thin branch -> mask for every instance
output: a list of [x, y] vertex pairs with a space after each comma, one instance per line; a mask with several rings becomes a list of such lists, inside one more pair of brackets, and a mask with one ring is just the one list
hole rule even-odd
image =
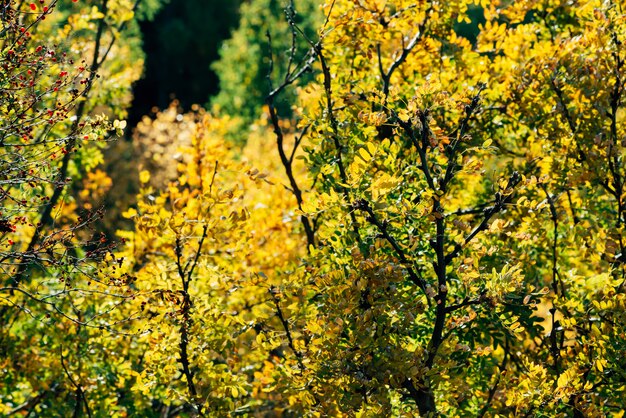
[[456, 158], [459, 144], [463, 141], [464, 136], [469, 128], [469, 121], [478, 109], [480, 102], [480, 96], [482, 92], [486, 87], [484, 84], [478, 85], [478, 91], [471, 100], [470, 104], [465, 107], [465, 115], [456, 131], [456, 137], [446, 150], [447, 158], [447, 165], [444, 177], [440, 184], [440, 190], [445, 192], [449, 183], [452, 179], [455, 173], [457, 167]]
[[[278, 94], [284, 90], [287, 86], [304, 74], [304, 68], [310, 68], [309, 63], [291, 79], [287, 76], [281, 85], [275, 89], [272, 86], [272, 81], [271, 76], [273, 71], [274, 65], [271, 34], [268, 30], [266, 34], [268, 39], [269, 49], [269, 68], [267, 78], [271, 93], [266, 98], [266, 99], [275, 136], [280, 159], [290, 184], [290, 189], [296, 200], [299, 210], [302, 212], [303, 201], [302, 192], [298, 184], [293, 171], [293, 157], [297, 146], [302, 139], [303, 132], [295, 144], [290, 156], [288, 158], [285, 149], [285, 138], [280, 124], [278, 112], [275, 106], [275, 100]], [[307, 250], [315, 246], [315, 235], [313, 227], [309, 218], [303, 212], [300, 219], [306, 234], [307, 242]]]
[[295, 157], [295, 154], [304, 137], [307, 133], [310, 127], [311, 127], [311, 122], [304, 127], [299, 135], [295, 137], [294, 145], [290, 154], [289, 159], [290, 164], [294, 164], [293, 163]]
[[460, 303], [446, 307], [446, 313], [451, 313], [468, 306], [484, 304], [487, 300], [485, 291], [482, 291], [478, 298], [474, 299], [465, 298]]
[[418, 152], [420, 160], [420, 169], [423, 173], [430, 189], [436, 191], [435, 184], [428, 165], [426, 152], [428, 148], [429, 130], [429, 124], [428, 122], [429, 114], [428, 110], [418, 111], [418, 116], [420, 120], [420, 125], [419, 140], [416, 134], [414, 127], [410, 121], [403, 121], [394, 111], [393, 114], [395, 119], [400, 126], [406, 133]]
[[43, 391], [7, 412], [7, 416], [14, 415], [28, 410], [27, 416], [48, 396], [52, 393], [56, 392], [60, 386], [59, 384], [55, 382], [51, 385], [49, 389]]
[[74, 412], [74, 417], [80, 416], [81, 404], [84, 405], [85, 412], [89, 418], [92, 416], [84, 390], [80, 384], [76, 382], [67, 368], [65, 364], [65, 359], [62, 352], [63, 348], [61, 346], [61, 364], [64, 371], [69, 380], [76, 389], [76, 404]]
[[[323, 52], [323, 46], [321, 40], [314, 44], [310, 42], [311, 47], [317, 56], [322, 69], [323, 81], [326, 102], [325, 107], [326, 113], [330, 123], [332, 132], [332, 138], [335, 149], [335, 160], [339, 169], [342, 184], [348, 184], [348, 179], [343, 160], [343, 155], [339, 132], [339, 125], [335, 115], [333, 102], [332, 77], [329, 67]], [[358, 243], [362, 243], [362, 239], [360, 235], [357, 221], [354, 212], [350, 211], [349, 216], [350, 216], [353, 233]], [[338, 189], [343, 195], [350, 207], [351, 205], [351, 198], [348, 189], [342, 185], [338, 185]]]
[[384, 71], [380, 51], [380, 45], [377, 46], [379, 61], [379, 69], [383, 84], [383, 94], [386, 100], [388, 96], [390, 88], [390, 84], [391, 78], [394, 73], [405, 61], [411, 52], [422, 38], [425, 32], [425, 29], [430, 17], [430, 12], [432, 9], [432, 4], [426, 11], [426, 15], [423, 21], [418, 25], [416, 33], [410, 41], [408, 45], [404, 46], [400, 55], [390, 66], [387, 71]]
[[506, 370], [509, 354], [509, 342], [507, 338], [505, 338], [504, 356], [502, 362], [499, 366], [499, 372], [493, 385], [489, 390], [488, 394], [488, 398], [485, 404], [477, 416], [479, 418], [483, 418], [491, 406], [494, 397], [497, 391], [502, 375]]
[[489, 203], [489, 204], [478, 205], [478, 206], [474, 208], [460, 209], [447, 215], [448, 216], [458, 216], [471, 215], [482, 214], [493, 207], [493, 203]]
[[[557, 99], [557, 103], [561, 110], [561, 112], [567, 123], [570, 129], [572, 135], [577, 135], [578, 127], [566, 104], [563, 91], [557, 83], [555, 77], [550, 77], [550, 84], [552, 89], [556, 95]], [[578, 155], [577, 154], [576, 158], [579, 162], [583, 162], [587, 159], [586, 155], [581, 147], [580, 143], [577, 141], [573, 141], [576, 147]]]
[[[197, 390], [194, 381], [194, 374], [190, 366], [190, 362], [188, 350], [189, 336], [188, 329], [191, 323], [191, 319], [190, 312], [192, 304], [189, 292], [189, 276], [187, 276], [181, 260], [182, 256], [182, 244], [179, 236], [177, 234], [175, 244], [175, 251], [177, 259], [176, 263], [179, 276], [181, 280], [183, 288], [182, 292], [183, 298], [181, 307], [182, 317], [180, 328], [180, 333], [179, 350], [180, 356], [179, 361], [182, 367], [186, 380], [187, 388], [195, 410], [196, 415], [202, 416], [202, 405], [199, 400]], [[196, 255], [202, 250], [200, 246]]]
[[362, 211], [367, 214], [366, 220], [377, 228], [382, 238], [383, 238], [391, 245], [400, 261], [406, 268], [410, 279], [415, 284], [426, 294], [426, 282], [417, 272], [413, 267], [411, 262], [408, 259], [404, 251], [395, 239], [391, 235], [388, 230], [387, 223], [378, 219], [370, 205], [366, 200], [360, 199], [353, 204], [354, 208]]
[[198, 244], [198, 248], [190, 268], [188, 269], [187, 274], [187, 283], [189, 283], [192, 275], [197, 265], [199, 258], [201, 254], [202, 246], [207, 236], [208, 230], [208, 224], [205, 223], [203, 226], [201, 237]]
[[301, 374], [305, 369], [303, 362], [303, 358], [302, 354], [295, 346], [293, 337], [290, 328], [288, 321], [285, 316], [280, 305], [280, 301], [277, 294], [278, 290], [272, 286], [269, 288], [269, 292], [275, 305], [276, 309], [276, 313], [286, 334], [289, 347], [295, 355], [300, 369], [299, 373]]
[[[31, 293], [19, 287], [4, 287], [0, 288], [0, 292], [18, 292], [23, 294], [34, 301], [44, 305], [50, 306], [55, 312], [64, 318], [74, 323], [74, 324], [95, 329], [106, 330], [115, 334], [131, 336], [137, 334], [120, 332], [112, 329], [113, 325], [127, 321], [119, 321], [112, 323], [95, 325], [90, 322], [101, 314], [96, 314], [91, 319], [84, 321], [78, 319], [70, 316], [58, 307], [56, 303], [46, 300], [46, 298], [39, 298]], [[26, 308], [20, 307], [23, 311]]]
[[446, 257], [446, 262], [448, 263], [459, 255], [463, 248], [468, 244], [482, 231], [486, 230], [492, 217], [500, 212], [512, 201], [513, 195], [512, 191], [521, 181], [522, 177], [516, 170], [510, 177], [505, 190], [505, 194], [498, 192], [496, 195], [495, 203], [493, 206], [485, 208], [483, 218], [480, 224], [474, 228], [468, 236], [464, 240], [462, 244], [457, 244], [453, 250]]
[[561, 356], [560, 353], [560, 349], [558, 345], [557, 333], [560, 327], [560, 322], [555, 317], [557, 310], [554, 306], [549, 309], [551, 316], [551, 330], [549, 335], [550, 345], [550, 352], [553, 358], [553, 365], [557, 378], [561, 375], [560, 360]]
[[[66, 184], [64, 180], [67, 176], [72, 153], [76, 143], [76, 139], [82, 118], [86, 111], [87, 99], [93, 85], [94, 78], [101, 65], [98, 59], [99, 57], [103, 33], [106, 25], [106, 15], [108, 11], [108, 0], [103, 0], [99, 11], [103, 15], [98, 21], [96, 36], [94, 42], [94, 48], [91, 66], [90, 67], [90, 76], [83, 92], [84, 100], [80, 101], [75, 114], [76, 118], [72, 125], [66, 147], [67, 153], [64, 154], [58, 174], [58, 182], [50, 198], [44, 207], [39, 222], [39, 227], [35, 231], [29, 242], [26, 253], [31, 253], [40, 242], [42, 235], [42, 230], [51, 224], [53, 220], [52, 212], [62, 195]], [[22, 279], [28, 265], [27, 263], [20, 263], [16, 273], [13, 276], [11, 281], [16, 287]]]
[[[98, 65], [102, 65], [108, 56], [110, 52], [116, 41], [120, 37], [115, 33], [113, 33], [110, 42], [98, 63]], [[129, 21], [127, 19], [116, 28], [116, 32], [119, 33], [124, 30], [127, 25]], [[132, 8], [133, 13], [136, 13], [139, 6], [142, 0], [136, 0]]]
[[216, 161], [215, 164], [211, 180], [209, 186], [209, 195], [213, 194], [212, 193], [212, 190], [217, 173], [219, 162], [220, 161]]
[[[559, 295], [558, 259], [558, 215], [555, 203], [554, 198], [548, 191], [544, 184], [540, 184], [540, 186], [547, 198], [549, 205], [551, 216], [551, 220], [553, 223], [552, 257], [552, 284], [555, 295]], [[560, 296], [565, 296], [565, 290], [563, 282], [561, 280], [561, 292]]]

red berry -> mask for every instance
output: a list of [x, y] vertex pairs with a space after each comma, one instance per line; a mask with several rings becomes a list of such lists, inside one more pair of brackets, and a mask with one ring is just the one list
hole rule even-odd
[[30, 6], [31, 10], [33, 10], [33, 11], [37, 9], [37, 6], [33, 3], [31, 3]]

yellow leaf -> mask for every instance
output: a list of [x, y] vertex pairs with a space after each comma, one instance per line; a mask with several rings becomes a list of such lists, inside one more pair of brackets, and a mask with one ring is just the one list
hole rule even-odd
[[302, 203], [302, 210], [305, 214], [312, 213], [316, 212], [318, 210], [319, 206], [319, 202], [313, 199], [309, 199], [311, 200], [307, 200]]
[[360, 148], [358, 152], [359, 156], [362, 160], [366, 162], [370, 161], [371, 157], [371, 156], [364, 148]]
[[366, 144], [368, 152], [373, 156], [375, 155], [376, 151], [376, 146], [371, 142], [369, 142]]
[[601, 373], [603, 372], [604, 368], [601, 360], [597, 360], [595, 363], [595, 365], [598, 371]]
[[133, 208], [129, 208], [128, 210], [122, 213], [122, 216], [125, 218], [130, 219], [134, 217], [138, 214], [137, 210]]
[[140, 182], [144, 184], [149, 182], [150, 178], [150, 172], [147, 170], [142, 170], [139, 174], [139, 178]]

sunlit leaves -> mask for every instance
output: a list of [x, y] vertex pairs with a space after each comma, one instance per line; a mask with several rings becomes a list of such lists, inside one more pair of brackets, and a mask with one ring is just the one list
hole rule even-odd
[[[329, 16], [326, 26], [308, 45], [314, 77], [291, 91], [293, 119], [272, 120], [272, 103], [252, 128], [238, 132], [246, 144], [242, 150], [228, 143], [237, 115], [209, 115], [198, 109], [184, 115], [174, 106], [139, 124], [136, 136], [140, 157], [138, 202], [124, 214], [136, 223], [133, 231], [119, 232], [127, 243], [116, 253], [101, 254], [105, 264], [94, 277], [124, 286], [134, 298], [118, 307], [117, 319], [134, 318], [132, 339], [80, 331], [84, 347], [96, 341], [111, 352], [118, 345], [124, 352], [111, 384], [132, 393], [134, 408], [182, 409], [180, 414], [218, 416], [229, 414], [316, 416], [433, 416], [622, 416], [624, 399], [624, 224], [626, 220], [623, 157], [624, 16], [618, 4], [591, 2], [577, 6], [560, 2], [423, 2], [419, 1], [330, 1], [321, 8]], [[85, 187], [93, 192], [107, 181], [97, 171], [85, 177]], [[303, 219], [310, 220], [312, 237], [305, 237]], [[116, 132], [124, 128], [119, 120], [112, 122]], [[121, 6], [118, 21], [129, 18]], [[469, 24], [476, 36], [459, 29]], [[230, 46], [246, 41], [239, 36]]]

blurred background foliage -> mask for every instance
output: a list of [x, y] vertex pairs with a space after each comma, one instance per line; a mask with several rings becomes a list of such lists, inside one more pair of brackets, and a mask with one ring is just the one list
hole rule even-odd
[[[124, 209], [133, 204], [138, 190], [138, 170], [144, 167], [168, 173], [168, 167], [160, 167], [156, 158], [146, 158], [143, 128], [152, 125], [151, 118], [167, 117], [176, 120], [177, 111], [182, 121], [184, 112], [199, 110], [198, 106], [212, 109], [230, 120], [227, 136], [232, 142], [243, 145], [247, 130], [260, 118], [265, 97], [268, 93], [269, 49], [267, 31], [271, 33], [274, 62], [273, 78], [275, 83], [285, 74], [291, 43], [291, 30], [285, 14], [288, 7], [292, 10], [293, 22], [312, 40], [317, 39], [316, 29], [321, 19], [320, 2], [316, 0], [233, 0], [226, 2], [218, 0], [199, 0], [167, 1], [158, 11], [153, 7], [138, 10], [139, 23], [134, 41], [144, 48], [137, 56], [145, 57], [143, 75], [133, 86], [133, 101], [128, 113], [128, 128], [125, 140], [112, 143], [106, 151], [105, 169], [115, 185], [100, 203], [106, 207], [105, 219], [98, 227], [112, 237], [120, 226], [132, 227], [132, 223], [121, 215]], [[277, 106], [282, 116], [290, 116], [294, 92], [290, 90], [281, 96]], [[299, 37], [296, 45], [298, 58], [302, 59], [311, 47]], [[175, 135], [160, 138], [161, 142], [172, 141], [170, 147], [181, 145], [180, 138]], [[308, 83], [312, 75], [308, 74], [301, 80]], [[146, 7], [158, 0], [145, 2]]]
[[[311, 40], [317, 39], [316, 28], [321, 18], [318, 0], [300, 0], [292, 2], [281, 0], [235, 0], [227, 2], [216, 0], [189, 0], [168, 3], [152, 20], [144, 20], [141, 24], [146, 60], [144, 77], [134, 85], [134, 101], [129, 117], [130, 126], [135, 126], [144, 115], [168, 108], [171, 102], [175, 99], [183, 112], [190, 110], [192, 105], [199, 104], [214, 108], [233, 118], [231, 139], [240, 142], [235, 134], [258, 118], [269, 88], [267, 78], [269, 67], [269, 47], [267, 32], [272, 36], [272, 46], [274, 57], [274, 77], [276, 81], [285, 73], [288, 53], [291, 47], [291, 29], [285, 15], [287, 7], [292, 11], [293, 21]], [[311, 47], [300, 36], [296, 45], [298, 58], [302, 59]], [[289, 117], [291, 97], [284, 96], [279, 104], [280, 113]], [[309, 82], [310, 76], [302, 79]]]
[[[321, 17], [318, 1], [312, 0], [301, 0], [288, 3], [280, 0], [254, 0], [241, 4], [239, 27], [232, 33], [231, 38], [223, 43], [220, 50], [220, 59], [211, 66], [219, 75], [219, 92], [211, 100], [211, 104], [221, 113], [229, 115], [233, 120], [231, 132], [242, 132], [242, 128], [249, 126], [260, 116], [261, 107], [270, 89], [268, 79], [271, 55], [273, 63], [272, 79], [274, 84], [278, 83], [284, 78], [288, 64], [288, 59], [292, 45], [292, 30], [301, 30], [309, 40], [315, 42], [317, 38], [316, 28], [320, 27]], [[298, 36], [295, 45], [296, 52], [294, 66], [305, 60], [311, 47], [302, 36]], [[276, 103], [279, 113], [284, 116], [291, 116], [290, 104], [294, 102], [292, 93], [281, 96], [280, 102]], [[307, 74], [299, 81], [305, 84], [312, 79], [312, 74]], [[236, 142], [241, 142], [241, 138], [231, 137]], [[297, 28], [290, 26], [287, 16]], [[269, 42], [268, 33], [271, 37], [271, 52]]]

